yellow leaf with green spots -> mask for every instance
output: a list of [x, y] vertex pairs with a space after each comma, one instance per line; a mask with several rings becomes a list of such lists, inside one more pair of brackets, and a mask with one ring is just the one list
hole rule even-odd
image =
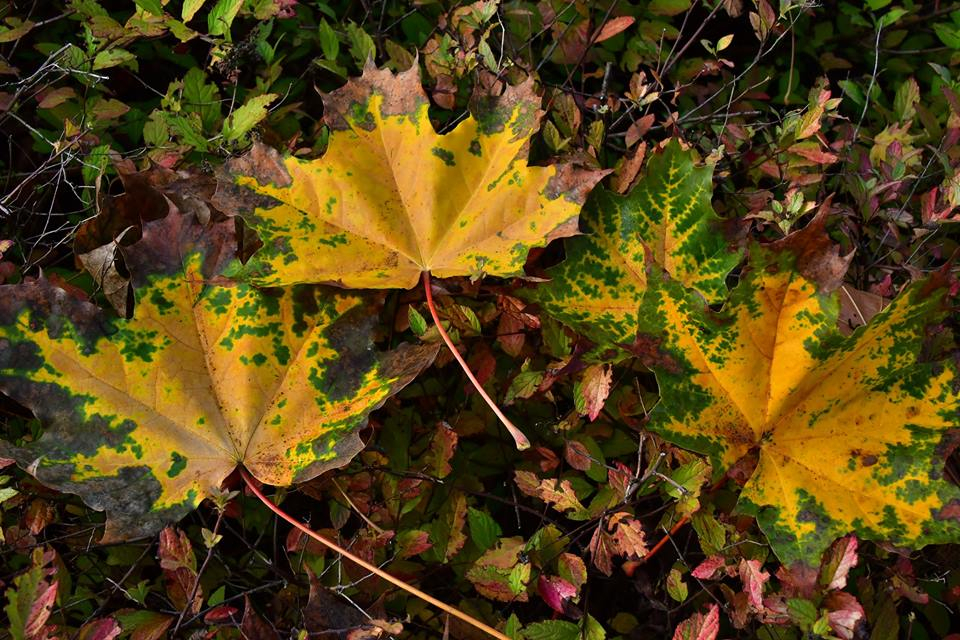
[[933, 278], [913, 286], [849, 338], [837, 331], [838, 296], [820, 283], [838, 284], [836, 268], [846, 264], [828, 245], [820, 216], [810, 228], [775, 245], [753, 246], [748, 268], [721, 312], [711, 312], [702, 299], [668, 277], [652, 279], [639, 332], [653, 353], [662, 400], [653, 413], [650, 428], [675, 444], [710, 455], [719, 473], [755, 457], [756, 467], [740, 494], [740, 509], [754, 515], [783, 563], [803, 562], [816, 567], [830, 541], [848, 533], [911, 548], [960, 540], [960, 489], [944, 478], [945, 460], [960, 427], [960, 378], [957, 359], [936, 358], [936, 336], [949, 312], [945, 278]]
[[182, 516], [219, 489], [222, 481], [240, 464], [266, 484], [289, 485], [346, 463], [362, 446], [357, 434], [370, 413], [432, 361], [437, 347], [403, 347], [385, 354], [373, 350], [371, 334], [377, 318], [375, 301], [367, 296], [305, 285], [281, 291], [262, 291], [247, 285], [228, 287], [215, 285], [236, 264], [233, 221], [203, 227], [186, 216], [172, 212], [164, 219], [144, 225], [142, 238], [124, 252], [138, 297], [133, 320], [120, 319], [44, 280], [0, 287], [0, 390], [30, 409], [46, 428], [40, 440], [20, 444], [0, 443], [0, 455], [13, 458], [48, 486], [80, 495], [91, 507], [108, 512], [104, 541], [145, 535]]
[[741, 252], [732, 248], [724, 236], [721, 221], [711, 206], [713, 167], [696, 165], [694, 151], [682, 149], [678, 141], [671, 141], [661, 153], [651, 158], [645, 175], [631, 192], [623, 196], [604, 189], [595, 189], [581, 215], [585, 235], [565, 241], [567, 260], [547, 271], [552, 281], [538, 287], [533, 296], [552, 316], [573, 327], [600, 345], [607, 346], [633, 342], [641, 313], [640, 303], [647, 286], [647, 258], [678, 281], [702, 294], [710, 302], [722, 301], [726, 295], [725, 277], [741, 260]]
[[470, 275], [520, 276], [529, 249], [577, 232], [578, 214], [587, 193], [606, 172], [577, 169], [569, 165], [529, 166], [526, 159], [529, 139], [539, 126], [539, 103], [530, 81], [508, 89], [500, 98], [488, 100], [443, 136], [435, 131], [429, 119], [428, 103], [415, 66], [397, 75], [368, 65], [363, 75], [324, 97], [324, 120], [331, 130], [326, 153], [316, 160], [283, 157], [259, 144], [248, 155], [228, 162], [214, 202], [220, 210], [241, 215], [258, 234], [264, 245], [237, 275], [257, 284], [271, 286], [318, 282], [357, 288], [414, 287], [425, 270], [439, 277]]

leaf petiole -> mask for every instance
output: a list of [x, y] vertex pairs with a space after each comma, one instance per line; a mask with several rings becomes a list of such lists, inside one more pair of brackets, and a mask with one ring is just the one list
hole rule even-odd
[[427, 305], [439, 334], [473, 385], [513, 438], [518, 450], [524, 450], [530, 448], [530, 443], [526, 436], [506, 417], [497, 405], [490, 397], [477, 379], [445, 330], [442, 325], [434, 304], [431, 286], [431, 279], [428, 271], [423, 271], [422, 280], [425, 291]]

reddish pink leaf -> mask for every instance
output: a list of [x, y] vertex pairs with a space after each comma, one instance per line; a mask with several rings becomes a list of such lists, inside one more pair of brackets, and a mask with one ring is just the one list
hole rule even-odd
[[691, 577], [707, 580], [713, 579], [718, 570], [725, 566], [726, 560], [723, 556], [715, 555], [707, 558], [691, 571]]
[[848, 573], [858, 562], [857, 547], [859, 542], [855, 536], [849, 535], [836, 541], [826, 553], [820, 569], [819, 583], [829, 590], [835, 589], [840, 590], [846, 586]]
[[605, 365], [592, 365], [583, 372], [581, 379], [576, 382], [574, 388], [574, 400], [578, 413], [582, 416], [587, 416], [592, 421], [598, 417], [609, 394], [612, 380], [612, 368]]
[[865, 611], [857, 599], [852, 594], [837, 591], [829, 593], [822, 604], [829, 610], [828, 620], [832, 629], [837, 636], [843, 640], [851, 640], [855, 637], [857, 628], [865, 624]]
[[80, 630], [78, 635], [77, 640], [113, 640], [121, 634], [122, 630], [117, 621], [112, 618], [104, 618], [97, 620], [91, 621], [83, 625]]
[[545, 603], [555, 611], [562, 614], [565, 613], [564, 603], [569, 600], [576, 599], [579, 589], [562, 578], [554, 576], [545, 576], [541, 574], [538, 580], [538, 591]]
[[55, 580], [51, 583], [41, 582], [37, 588], [37, 595], [32, 604], [24, 626], [24, 637], [28, 640], [47, 640], [55, 629], [47, 626], [47, 622], [51, 613], [52, 606], [56, 598], [59, 582]]
[[[189, 539], [184, 532], [172, 526], [168, 526], [160, 534], [158, 552], [161, 567], [164, 574], [164, 580], [167, 593], [174, 605], [179, 609], [188, 609], [193, 613], [199, 612], [202, 605], [202, 590], [196, 582], [196, 560], [192, 546]], [[191, 594], [194, 598], [190, 602]]]
[[760, 562], [756, 560], [751, 560], [741, 559], [738, 569], [743, 586], [748, 598], [748, 602], [752, 609], [756, 611], [763, 611], [762, 595], [764, 584], [770, 579], [770, 574], [762, 570], [762, 566]]
[[696, 613], [686, 620], [678, 625], [673, 636], [673, 640], [715, 640], [719, 631], [719, 607], [715, 604], [710, 604], [706, 614]]
[[236, 614], [240, 611], [235, 607], [224, 604], [222, 604], [213, 608], [206, 613], [203, 619], [206, 624], [223, 624], [228, 623], [234, 620]]
[[583, 559], [579, 556], [570, 553], [564, 552], [557, 559], [557, 571], [560, 576], [573, 585], [578, 588], [587, 582], [587, 570]]

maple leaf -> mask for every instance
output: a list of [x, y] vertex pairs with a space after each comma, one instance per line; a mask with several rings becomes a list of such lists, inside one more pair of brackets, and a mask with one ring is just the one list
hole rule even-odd
[[726, 293], [725, 277], [740, 262], [741, 252], [731, 250], [719, 227], [721, 222], [710, 204], [712, 166], [695, 166], [694, 152], [682, 149], [678, 141], [671, 141], [660, 154], [651, 158], [646, 175], [629, 194], [622, 196], [601, 188], [594, 191], [581, 215], [585, 235], [565, 241], [567, 260], [547, 271], [552, 281], [538, 287], [533, 296], [552, 316], [573, 327], [602, 346], [633, 342], [639, 325], [640, 303], [647, 286], [647, 257], [677, 280], [699, 291], [711, 302], [721, 301]]
[[534, 95], [532, 80], [508, 89], [500, 98], [489, 100], [476, 116], [469, 116], [444, 136], [435, 132], [428, 117], [429, 102], [421, 85], [418, 65], [397, 75], [369, 64], [360, 77], [324, 97], [324, 119], [331, 132], [326, 153], [316, 160], [284, 159], [262, 145], [255, 145], [248, 155], [228, 162], [214, 202], [219, 209], [240, 214], [258, 234], [264, 245], [246, 265], [243, 274], [254, 283], [270, 286], [312, 282], [334, 283], [355, 288], [411, 288], [427, 270], [437, 276], [520, 276], [529, 248], [576, 233], [579, 211], [588, 191], [607, 172], [582, 170], [569, 165], [529, 166], [526, 161], [528, 141], [540, 123], [539, 99]]
[[782, 563], [818, 564], [822, 551], [836, 538], [847, 533], [909, 547], [960, 539], [955, 513], [960, 502], [960, 489], [943, 479], [944, 445], [956, 425], [960, 400], [956, 361], [929, 362], [922, 359], [929, 332], [948, 314], [944, 276], [915, 285], [848, 339], [837, 330], [837, 291], [846, 264], [824, 231], [826, 213], [823, 209], [807, 228], [775, 244], [752, 247], [749, 267], [721, 313], [710, 312], [701, 299], [667, 277], [651, 280], [641, 332], [658, 338], [675, 366], [656, 370], [663, 401], [654, 411], [650, 428], [672, 442], [709, 456], [720, 473], [754, 450], [760, 458], [740, 497], [740, 510], [755, 515]]
[[234, 225], [230, 220], [205, 228], [189, 216], [171, 212], [166, 218], [143, 225], [141, 239], [127, 250], [126, 263], [139, 296], [133, 320], [118, 319], [42, 280], [0, 287], [0, 390], [32, 410], [47, 428], [41, 439], [17, 447], [0, 441], [0, 455], [13, 458], [48, 486], [80, 495], [91, 507], [108, 512], [104, 541], [149, 534], [192, 510], [202, 499], [216, 494], [223, 480], [240, 464], [264, 483], [285, 486], [346, 463], [363, 446], [357, 434], [367, 416], [433, 360], [437, 347], [405, 347], [380, 355], [371, 348], [374, 302], [368, 297], [313, 287], [299, 287], [279, 292], [260, 291], [249, 286], [223, 287], [212, 284], [237, 264]]

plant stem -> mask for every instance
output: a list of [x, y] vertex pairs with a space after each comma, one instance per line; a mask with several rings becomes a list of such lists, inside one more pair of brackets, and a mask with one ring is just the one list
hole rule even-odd
[[368, 571], [401, 589], [415, 596], [499, 640], [511, 640], [507, 636], [486, 624], [455, 608], [394, 577], [377, 567], [367, 562], [314, 531], [285, 512], [261, 491], [254, 479], [246, 469], [240, 467], [239, 472], [252, 493], [272, 511], [278, 516], [310, 537]]
[[445, 330], [442, 325], [434, 304], [431, 285], [430, 272], [424, 271], [422, 277], [423, 284], [425, 291], [427, 305], [439, 334], [473, 385], [513, 438], [518, 450], [524, 450], [530, 448], [530, 443], [526, 436], [506, 417], [497, 405], [490, 397], [477, 379]]

